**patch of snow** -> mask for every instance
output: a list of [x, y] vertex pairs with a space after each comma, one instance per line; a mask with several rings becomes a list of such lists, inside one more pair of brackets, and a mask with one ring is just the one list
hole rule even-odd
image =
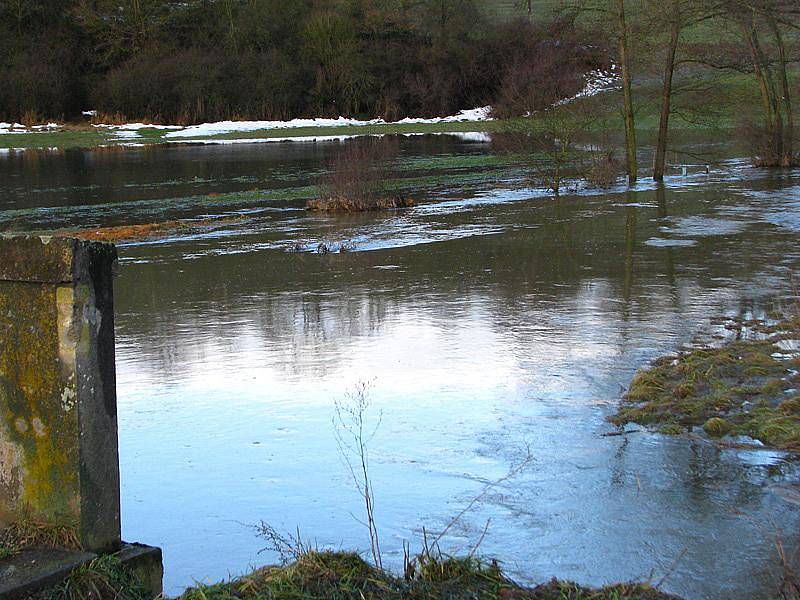
[[0, 135], [11, 134], [21, 134], [28, 133], [27, 129], [24, 125], [17, 123], [13, 123], [0, 122]]
[[30, 129], [37, 131], [49, 131], [58, 129], [61, 126], [57, 123], [52, 122], [45, 125], [34, 126]]
[[617, 73], [617, 65], [612, 65], [611, 69], [606, 71], [601, 69], [593, 70], [589, 72], [585, 75], [585, 84], [583, 89], [575, 95], [569, 98], [566, 98], [556, 103], [555, 106], [562, 106], [570, 103], [578, 99], [591, 97], [601, 93], [619, 88], [620, 84], [620, 77]]
[[141, 123], [129, 123], [131, 124], [118, 125], [94, 124], [93, 127], [118, 131], [137, 131], [143, 129], [172, 130], [183, 129], [179, 126], [156, 125]]
[[200, 124], [166, 134], [167, 138], [205, 137], [238, 132], [248, 132], [264, 130], [289, 129], [320, 127], [353, 127], [377, 125], [399, 125], [432, 124], [460, 122], [477, 122], [491, 120], [491, 107], [486, 107], [464, 110], [455, 115], [428, 119], [424, 118], [407, 118], [394, 122], [388, 122], [381, 118], [369, 120], [360, 120], [341, 117], [334, 119], [319, 118], [307, 119], [295, 119], [288, 121], [225, 121]]
[[[446, 117], [439, 117], [427, 119], [423, 118], [406, 118], [390, 124], [406, 125], [407, 124], [432, 124], [462, 122], [480, 122], [493, 120], [491, 116], [492, 106], [486, 106], [473, 109], [465, 110], [460, 111], [458, 114]], [[382, 119], [378, 120], [384, 123]]]
[[309, 127], [329, 127], [360, 126], [381, 124], [383, 120], [360, 121], [341, 117], [337, 119], [295, 119], [291, 121], [224, 121], [212, 123], [206, 123], [189, 127], [178, 131], [168, 133], [165, 137], [172, 138], [205, 137], [223, 134], [249, 132], [263, 130], [290, 129]]
[[120, 139], [126, 140], [142, 138], [139, 133], [138, 130], [127, 130], [121, 129], [113, 132], [114, 137]]
[[85, 111], [82, 111], [82, 115], [86, 117], [94, 117], [98, 115], [98, 111], [96, 110], [89, 110]]

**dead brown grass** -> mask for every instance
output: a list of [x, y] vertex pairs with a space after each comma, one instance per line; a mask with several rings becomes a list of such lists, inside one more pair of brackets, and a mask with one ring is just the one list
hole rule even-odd
[[224, 218], [211, 218], [195, 220], [169, 220], [161, 222], [105, 227], [90, 229], [62, 231], [56, 234], [60, 237], [74, 237], [86, 240], [112, 243], [116, 242], [138, 240], [162, 237], [180, 232], [221, 225], [241, 220], [243, 217], [236, 216]]
[[73, 550], [82, 549], [77, 533], [73, 527], [48, 523], [34, 520], [28, 519], [13, 523], [0, 530], [0, 557], [15, 554], [23, 549], [36, 547], [43, 548], [57, 548]]

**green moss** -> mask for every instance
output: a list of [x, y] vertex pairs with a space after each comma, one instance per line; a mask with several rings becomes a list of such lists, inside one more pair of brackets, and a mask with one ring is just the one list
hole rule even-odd
[[712, 417], [705, 422], [702, 429], [708, 434], [713, 436], [720, 437], [729, 433], [734, 427], [726, 419], [719, 417]]
[[7, 505], [19, 510], [25, 506], [38, 518], [45, 520], [58, 516], [69, 519], [77, 513], [78, 493], [77, 479], [78, 449], [72, 440], [77, 439], [77, 411], [63, 408], [62, 401], [65, 390], [74, 390], [74, 384], [59, 366], [62, 362], [61, 349], [49, 341], [60, 338], [57, 286], [33, 286], [24, 283], [4, 282], [0, 288], [0, 328], [5, 331], [5, 344], [0, 346], [0, 373], [8, 374], [0, 379], [0, 425], [3, 429], [1, 436], [13, 444], [20, 454], [20, 466], [27, 474], [21, 483], [20, 498], [6, 498]]
[[619, 425], [632, 422], [653, 426], [666, 433], [678, 433], [687, 427], [700, 426], [711, 436], [731, 434], [750, 436], [776, 448], [800, 451], [800, 397], [786, 398], [785, 390], [800, 386], [800, 378], [797, 374], [797, 359], [784, 360], [776, 342], [782, 339], [797, 339], [800, 335], [800, 320], [792, 318], [781, 321], [778, 326], [755, 323], [747, 326], [755, 330], [769, 330], [770, 338], [762, 340], [738, 340], [717, 348], [701, 348], [682, 352], [676, 357], [665, 357], [656, 361], [651, 367], [636, 374], [618, 411], [610, 420]]
[[659, 432], [665, 435], [680, 435], [685, 432], [685, 428], [675, 423], [670, 423], [662, 425], [658, 430]]

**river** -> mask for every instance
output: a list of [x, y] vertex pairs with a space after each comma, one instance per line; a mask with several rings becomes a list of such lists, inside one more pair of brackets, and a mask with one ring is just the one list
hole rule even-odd
[[[493, 161], [492, 147], [479, 139], [421, 135], [400, 140], [397, 170], [422, 201], [413, 209], [353, 216], [307, 214], [302, 199], [340, 143], [163, 147], [11, 153], [0, 157], [0, 230], [41, 230], [173, 219], [224, 217], [217, 226], [121, 245], [116, 294], [118, 390], [124, 538], [164, 547], [166, 591], [174, 594], [195, 581], [214, 581], [278, 559], [252, 527], [262, 521], [318, 547], [369, 550], [362, 504], [336, 442], [334, 405], [360, 382], [369, 384], [371, 403], [366, 419], [377, 428], [368, 445], [377, 524], [388, 567], [401, 569], [403, 540], [419, 550], [424, 531], [438, 532], [478, 498], [442, 541], [443, 550], [464, 554], [480, 541], [479, 555], [498, 558], [511, 576], [526, 584], [555, 576], [590, 584], [648, 578], [687, 598], [769, 598], [780, 570], [770, 520], [775, 520], [789, 548], [797, 544], [800, 511], [778, 492], [800, 482], [800, 470], [780, 452], [721, 449], [708, 441], [641, 432], [619, 436], [607, 421], [636, 370], [701, 335], [713, 340], [712, 316], [761, 314], [786, 298], [790, 271], [800, 267], [800, 172], [757, 171], [734, 157], [716, 159], [710, 170], [671, 175], [662, 191], [650, 184], [563, 195], [559, 201], [528, 185], [519, 166]], [[353, 246], [347, 253], [313, 253], [321, 242]]]

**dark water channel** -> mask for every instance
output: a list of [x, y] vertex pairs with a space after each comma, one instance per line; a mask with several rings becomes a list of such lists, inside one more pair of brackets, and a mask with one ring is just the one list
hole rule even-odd
[[[360, 501], [338, 452], [333, 426], [334, 402], [360, 381], [371, 381], [374, 416], [383, 419], [370, 446], [378, 528], [390, 567], [401, 567], [403, 539], [419, 549], [423, 529], [438, 530], [531, 451], [531, 461], [517, 476], [489, 490], [444, 541], [445, 550], [468, 552], [490, 522], [480, 553], [499, 558], [513, 577], [529, 583], [557, 576], [591, 584], [665, 576], [664, 589], [692, 598], [767, 598], [774, 594], [778, 568], [769, 520], [777, 522], [789, 547], [797, 544], [800, 511], [779, 493], [800, 481], [798, 469], [778, 452], [720, 449], [708, 442], [643, 433], [610, 437], [609, 416], [636, 369], [702, 334], [712, 336], [711, 316], [759, 313], [787, 296], [789, 270], [800, 267], [800, 172], [764, 173], [734, 159], [715, 163], [710, 174], [671, 177], [663, 194], [648, 186], [553, 199], [529, 188], [509, 165], [480, 165], [490, 147], [447, 137], [404, 139], [400, 152], [411, 176], [427, 181], [423, 203], [409, 211], [352, 217], [312, 216], [301, 209], [303, 192], [338, 146], [291, 144], [0, 155], [0, 229], [42, 229], [207, 216], [237, 216], [220, 226], [156, 241], [122, 245], [117, 292], [117, 342], [124, 536], [164, 547], [167, 589], [174, 594], [194, 580], [212, 581], [276, 559], [248, 526], [263, 520], [323, 547], [369, 550]], [[325, 255], [287, 252], [291, 247], [313, 248], [322, 241], [353, 243], [359, 251]]]

